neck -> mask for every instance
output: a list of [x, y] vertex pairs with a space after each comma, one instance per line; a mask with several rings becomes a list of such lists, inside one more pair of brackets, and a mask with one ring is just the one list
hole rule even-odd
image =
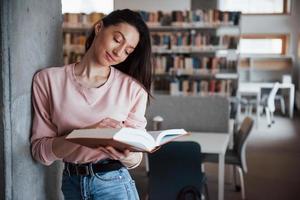
[[81, 77], [83, 77], [87, 79], [107, 78], [110, 72], [110, 66], [102, 66], [96, 63], [94, 60], [90, 50], [88, 50], [88, 51], [84, 56], [81, 61], [77, 64], [76, 63], [75, 71], [75, 75]]

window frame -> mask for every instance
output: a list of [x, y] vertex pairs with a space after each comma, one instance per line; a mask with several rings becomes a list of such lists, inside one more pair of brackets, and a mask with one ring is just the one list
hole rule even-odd
[[[288, 50], [289, 38], [290, 38], [289, 34], [242, 34], [240, 38], [240, 40], [245, 39], [281, 39], [282, 41], [282, 45], [281, 52], [280, 54], [270, 53], [263, 54], [257, 53], [251, 53], [251, 55], [287, 55]], [[243, 54], [241, 52], [241, 55], [246, 55], [246, 54]]]
[[[290, 2], [294, 0], [283, 0], [283, 12], [277, 13], [276, 12], [270, 13], [243, 13], [242, 11], [242, 15], [247, 16], [254, 16], [259, 15], [257, 16], [261, 15], [265, 16], [266, 15], [291, 15], [291, 5], [292, 3]], [[219, 9], [221, 9], [220, 7]]]

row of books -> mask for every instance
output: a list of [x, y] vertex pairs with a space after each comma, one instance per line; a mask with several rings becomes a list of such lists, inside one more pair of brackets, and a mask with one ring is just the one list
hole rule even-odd
[[159, 33], [155, 32], [157, 33], [152, 33], [151, 36], [152, 45], [157, 46], [160, 48], [168, 49], [172, 49], [173, 46], [192, 46], [196, 47], [207, 46], [223, 46], [224, 48], [231, 49], [236, 49], [238, 45], [239, 40], [239, 36], [227, 35], [218, 36], [214, 34], [205, 33], [197, 32], [161, 32]]
[[68, 64], [78, 62], [82, 59], [83, 55], [82, 53], [74, 52], [76, 51], [73, 51], [69, 52], [64, 52], [63, 56], [63, 60], [65, 65]]
[[87, 37], [85, 33], [75, 33], [65, 32], [64, 34], [63, 32], [64, 45], [85, 45]]
[[204, 96], [207, 95], [218, 94], [226, 96], [231, 96], [233, 91], [233, 87], [232, 80], [203, 80], [199, 81], [191, 80], [177, 80], [170, 82], [169, 91], [170, 95], [200, 95]]
[[236, 72], [237, 68], [237, 60], [229, 60], [225, 57], [198, 57], [194, 56], [194, 57], [179, 55], [169, 55], [167, 56], [157, 56], [153, 58], [153, 62], [155, 71], [155, 74], [163, 74], [176, 71], [181, 72], [185, 74], [201, 74], [207, 71], [212, 73], [219, 72]]
[[215, 9], [206, 10], [202, 9], [197, 9], [195, 10], [191, 10], [181, 11], [177, 10], [169, 12], [156, 11], [156, 12], [139, 11], [139, 12], [144, 20], [146, 22], [150, 25], [160, 25], [165, 26], [169, 25], [176, 26], [183, 26], [187, 24], [205, 24], [218, 25], [223, 24], [238, 25], [239, 23], [241, 12], [232, 12], [222, 11]]
[[63, 16], [63, 27], [66, 28], [89, 28], [94, 24], [105, 16], [105, 14], [101, 13], [94, 12], [89, 14], [81, 13], [65, 13]]

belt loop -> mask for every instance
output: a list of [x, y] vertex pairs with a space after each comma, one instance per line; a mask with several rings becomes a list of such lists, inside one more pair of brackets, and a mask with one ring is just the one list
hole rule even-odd
[[89, 163], [89, 171], [91, 176], [94, 176], [95, 175], [93, 169], [93, 163]]
[[75, 167], [76, 175], [79, 176], [78, 166], [76, 164]]
[[71, 174], [69, 168], [69, 163], [65, 163], [65, 168], [69, 176], [71, 176]]

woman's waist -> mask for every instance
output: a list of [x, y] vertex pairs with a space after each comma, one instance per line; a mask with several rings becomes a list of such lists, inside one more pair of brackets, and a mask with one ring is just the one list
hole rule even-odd
[[118, 160], [104, 159], [94, 163], [90, 163], [78, 164], [66, 162], [65, 163], [64, 171], [70, 176], [74, 175], [81, 176], [92, 176], [97, 173], [103, 173], [111, 171], [118, 170], [124, 167], [124, 165]]

